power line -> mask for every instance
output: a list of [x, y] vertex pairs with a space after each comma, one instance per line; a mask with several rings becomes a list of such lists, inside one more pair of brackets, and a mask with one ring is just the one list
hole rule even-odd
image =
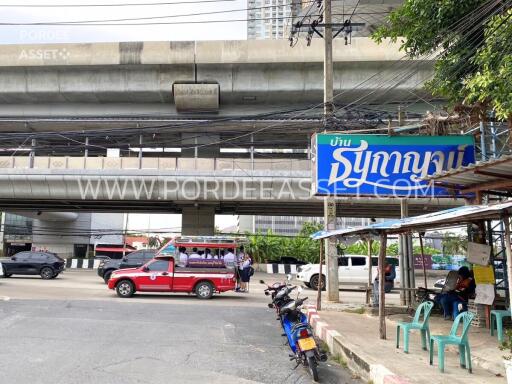
[[[48, 21], [44, 23], [57, 24], [78, 24], [101, 23], [105, 23], [127, 21], [131, 21], [154, 20], [161, 19], [182, 17], [201, 16], [207, 15], [227, 13], [242, 12], [256, 10], [262, 10], [270, 8], [275, 8], [275, 5], [265, 5], [267, 6], [251, 7], [225, 10], [221, 10], [202, 12], [182, 14], [173, 15], [153, 16], [130, 18], [109, 19], [89, 20], [67, 21]], [[292, 3], [284, 3], [279, 6], [287, 6], [292, 5]]]
[[233, 2], [237, 0], [193, 0], [191, 1], [161, 2], [141, 3], [110, 3], [106, 4], [102, 3], [90, 4], [0, 4], [0, 7], [5, 8], [72, 8], [99, 7], [119, 7], [142, 6], [184, 5], [191, 4], [213, 3], [228, 2]]
[[[81, 26], [140, 26], [163, 25], [174, 25], [197, 24], [211, 24], [237, 22], [263, 21], [294, 19], [297, 16], [276, 16], [274, 17], [264, 17], [254, 18], [232, 19], [202, 20], [179, 21], [171, 22], [154, 22], [132, 23], [115, 23], [105, 22], [107, 23], [97, 22], [84, 23], [78, 22], [0, 22], [0, 26]], [[203, 15], [208, 14], [228, 12], [241, 12], [248, 9], [242, 9], [237, 11], [232, 10], [230, 11], [216, 11], [209, 13], [203, 13]], [[187, 14], [189, 15], [169, 16], [167, 17], [182, 17], [200, 15], [198, 14]], [[343, 13], [341, 14], [333, 14], [333, 16], [343, 16], [347, 15]], [[157, 19], [160, 17], [150, 17], [150, 19]], [[366, 13], [369, 14], [378, 14], [376, 13]]]

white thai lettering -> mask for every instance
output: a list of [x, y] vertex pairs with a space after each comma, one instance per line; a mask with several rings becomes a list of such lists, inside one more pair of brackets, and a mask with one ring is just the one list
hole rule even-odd
[[[331, 163], [331, 169], [328, 182], [328, 186], [341, 181], [343, 186], [349, 188], [357, 188], [364, 184], [377, 186], [381, 188], [405, 190], [415, 190], [426, 187], [417, 184], [429, 174], [429, 168], [434, 164], [435, 172], [439, 172], [462, 166], [466, 145], [459, 145], [456, 151], [445, 152], [440, 150], [423, 152], [411, 151], [403, 153], [395, 150], [391, 152], [381, 151], [368, 151], [369, 143], [362, 139], [358, 147], [341, 147], [334, 150], [332, 156], [335, 161]], [[368, 182], [369, 175], [378, 175], [382, 178], [388, 178], [391, 174], [400, 174], [412, 183], [408, 186], [387, 185], [383, 183]], [[346, 145], [347, 140], [331, 139], [331, 145]], [[353, 153], [353, 158], [348, 159], [346, 153]]]

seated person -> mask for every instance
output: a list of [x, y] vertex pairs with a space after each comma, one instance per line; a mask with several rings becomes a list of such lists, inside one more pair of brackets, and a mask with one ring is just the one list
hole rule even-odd
[[229, 248], [228, 247], [227, 252], [224, 256], [224, 263], [226, 267], [231, 268], [235, 267], [236, 264], [234, 263], [236, 262], [233, 248]]
[[[394, 264], [390, 264], [385, 261], [384, 264], [385, 279], [384, 284], [384, 292], [389, 293], [394, 286], [394, 281], [396, 277], [396, 272]], [[377, 270], [377, 275], [374, 280], [373, 285], [373, 306], [378, 308], [379, 302], [379, 270]]]
[[467, 310], [467, 306], [468, 300], [474, 296], [476, 288], [475, 282], [468, 267], [463, 266], [458, 269], [458, 279], [454, 290], [451, 290], [438, 296], [438, 300], [443, 309], [445, 320], [451, 320], [456, 318], [460, 312], [463, 312]]
[[211, 254], [211, 249], [207, 248], [205, 250], [205, 258], [208, 259], [213, 259], [212, 252]]
[[200, 254], [199, 256], [198, 251], [196, 247], [195, 246], [192, 250], [192, 253], [189, 255], [189, 259], [193, 259], [192, 258], [196, 259], [200, 258]]
[[186, 247], [180, 247], [179, 250], [179, 255], [178, 266], [185, 267], [187, 264], [188, 260], [188, 256], [186, 252]]

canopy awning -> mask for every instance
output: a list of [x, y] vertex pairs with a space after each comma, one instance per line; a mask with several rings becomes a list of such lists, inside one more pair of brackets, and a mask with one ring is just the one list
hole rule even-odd
[[467, 166], [447, 171], [440, 172], [424, 178], [425, 181], [432, 181], [436, 185], [463, 193], [467, 193], [483, 191], [488, 192], [512, 192], [512, 155], [507, 155], [499, 158], [487, 161], [483, 161]]
[[361, 227], [331, 231], [319, 231], [310, 236], [312, 239], [317, 240], [333, 237], [343, 237], [371, 235], [377, 235], [382, 233], [393, 234], [415, 231], [420, 231], [434, 228], [447, 227], [465, 224], [480, 220], [495, 220], [500, 219], [503, 215], [512, 213], [512, 200], [500, 203], [487, 205], [470, 205], [418, 216], [400, 219], [390, 220]]

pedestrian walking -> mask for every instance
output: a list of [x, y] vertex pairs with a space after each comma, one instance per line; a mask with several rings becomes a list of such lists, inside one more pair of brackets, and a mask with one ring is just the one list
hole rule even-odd
[[253, 269], [251, 264], [251, 258], [247, 255], [246, 254], [242, 263], [241, 268], [241, 273], [240, 292], [249, 292], [249, 288], [250, 278], [252, 275], [254, 270]]

